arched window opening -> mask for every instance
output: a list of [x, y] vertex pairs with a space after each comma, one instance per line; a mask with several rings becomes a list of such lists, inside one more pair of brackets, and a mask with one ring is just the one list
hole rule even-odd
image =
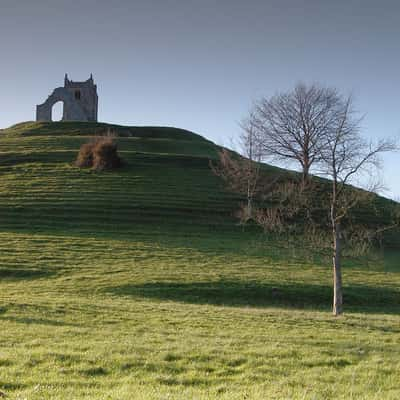
[[75, 93], [75, 98], [76, 100], [80, 100], [81, 98], [81, 92], [78, 90], [76, 90]]
[[54, 121], [61, 121], [63, 117], [64, 106], [64, 102], [63, 101], [59, 101], [53, 105], [52, 109], [52, 113], [51, 120]]

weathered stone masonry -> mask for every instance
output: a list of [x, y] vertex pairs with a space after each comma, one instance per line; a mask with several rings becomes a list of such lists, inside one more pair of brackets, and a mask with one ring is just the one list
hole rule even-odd
[[43, 104], [37, 105], [36, 110], [36, 121], [52, 121], [52, 108], [54, 104], [60, 101], [64, 102], [62, 121], [97, 121], [98, 111], [98, 104], [97, 87], [94, 83], [92, 75], [90, 77], [87, 81], [81, 82], [76, 82], [69, 80], [66, 73], [64, 81], [64, 87], [60, 87], [56, 88]]

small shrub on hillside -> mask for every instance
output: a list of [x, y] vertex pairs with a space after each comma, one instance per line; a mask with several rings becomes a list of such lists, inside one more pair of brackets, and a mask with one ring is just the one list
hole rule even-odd
[[117, 145], [112, 137], [108, 136], [96, 138], [88, 143], [83, 144], [80, 149], [75, 165], [81, 168], [90, 167], [98, 171], [115, 169], [122, 166], [122, 162], [117, 151]]
[[97, 170], [105, 170], [110, 169], [119, 168], [122, 164], [117, 152], [117, 146], [114, 140], [110, 137], [106, 137], [96, 142], [93, 148], [93, 168]]
[[93, 167], [93, 152], [94, 142], [88, 142], [90, 143], [86, 143], [81, 146], [79, 151], [78, 156], [75, 162], [75, 165], [81, 168], [84, 168]]

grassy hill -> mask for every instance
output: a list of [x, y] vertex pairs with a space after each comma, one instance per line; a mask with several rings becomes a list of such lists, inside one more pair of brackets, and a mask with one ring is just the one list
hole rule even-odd
[[[209, 168], [209, 160], [216, 157], [218, 149], [213, 143], [191, 132], [173, 128], [147, 127], [125, 127], [105, 124], [71, 123], [23, 123], [0, 131], [0, 390], [13, 399], [193, 399], [398, 399], [400, 395], [400, 324], [400, 254], [395, 250], [380, 257], [348, 261], [344, 270], [346, 313], [343, 318], [333, 319], [330, 314], [331, 288], [331, 265], [299, 249], [294, 249], [263, 235], [255, 229], [238, 227], [233, 215], [240, 198], [225, 191]], [[79, 148], [92, 135], [109, 130], [119, 133], [118, 146], [127, 166], [117, 171], [100, 173], [76, 168], [72, 164]]]
[[226, 196], [219, 196], [217, 180], [212, 178], [208, 166], [208, 159], [216, 156], [216, 146], [199, 136], [187, 131], [170, 128], [112, 128], [125, 137], [119, 138], [119, 148], [127, 166], [118, 172], [99, 174], [86, 170], [79, 170], [71, 165], [81, 144], [88, 140], [87, 136], [102, 129], [105, 124], [76, 123], [40, 124], [19, 124], [3, 132], [0, 147], [2, 154], [1, 165], [8, 173], [3, 185], [11, 184], [14, 195], [6, 191], [13, 207], [7, 207], [7, 198], [2, 204], [1, 216], [3, 221], [19, 229], [25, 226], [30, 229], [34, 223], [36, 230], [56, 229], [111, 233], [115, 230], [119, 233], [130, 233], [138, 230], [138, 225], [165, 225], [180, 223], [184, 225], [188, 218], [197, 224], [209, 224], [211, 215], [223, 221], [231, 211], [232, 203], [226, 204]]

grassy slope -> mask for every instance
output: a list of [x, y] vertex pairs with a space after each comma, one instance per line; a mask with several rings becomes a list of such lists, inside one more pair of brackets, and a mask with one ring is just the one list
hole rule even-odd
[[70, 123], [37, 124], [26, 123], [0, 132], [0, 389], [15, 399], [324, 399], [334, 398], [398, 399], [400, 395], [400, 316], [400, 270], [398, 253], [392, 252], [384, 263], [372, 260], [345, 265], [347, 313], [343, 318], [333, 319], [329, 314], [331, 274], [329, 267], [307, 257], [300, 250], [288, 257], [288, 250], [253, 231], [237, 227], [231, 216], [238, 202], [236, 197], [222, 191], [219, 182], [209, 171], [208, 160], [216, 155], [216, 147], [196, 134], [171, 128], [136, 128], [112, 127], [120, 132], [119, 146], [128, 166], [116, 172], [98, 174], [70, 166], [80, 145], [88, 136], [109, 126], [98, 124]]

